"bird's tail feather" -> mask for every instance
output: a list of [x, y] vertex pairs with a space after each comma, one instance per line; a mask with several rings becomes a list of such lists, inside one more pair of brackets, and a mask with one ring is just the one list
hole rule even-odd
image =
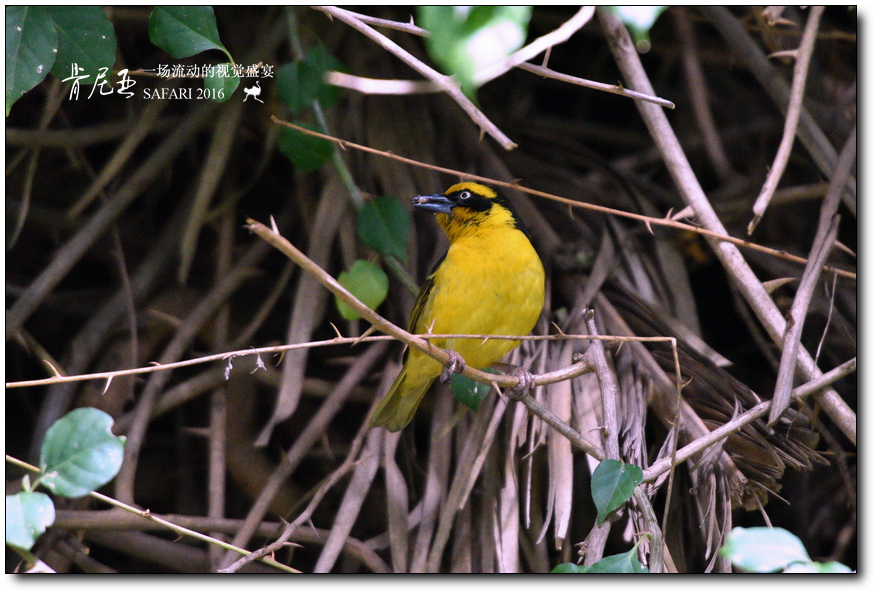
[[395, 432], [401, 430], [408, 425], [434, 379], [420, 380], [423, 382], [409, 382], [406, 365], [404, 366], [391, 388], [378, 405], [371, 422], [371, 427], [384, 426], [390, 431]]

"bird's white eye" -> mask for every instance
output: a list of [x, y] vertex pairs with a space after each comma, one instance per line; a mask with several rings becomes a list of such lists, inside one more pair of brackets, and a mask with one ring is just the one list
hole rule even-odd
[[468, 199], [471, 197], [471, 193], [468, 191], [462, 191], [459, 195], [459, 200], [463, 201]]

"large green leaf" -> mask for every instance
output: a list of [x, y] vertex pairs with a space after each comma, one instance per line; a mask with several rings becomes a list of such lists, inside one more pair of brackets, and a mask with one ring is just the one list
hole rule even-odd
[[756, 527], [745, 528], [741, 527], [735, 527], [728, 536], [724, 546], [721, 550], [722, 555], [728, 557], [734, 565], [748, 572], [764, 573], [780, 571], [797, 562], [811, 562], [810, 558], [800, 539], [788, 531], [782, 528]]
[[80, 81], [86, 85], [95, 83], [101, 69], [105, 68], [107, 83], [111, 85], [112, 81], [108, 79], [116, 59], [116, 38], [113, 26], [99, 6], [46, 6], [45, 11], [54, 22], [57, 33], [57, 57], [50, 73], [62, 80], [72, 76], [74, 68], [78, 68], [89, 77]]
[[6, 543], [29, 551], [36, 541], [55, 520], [55, 511], [53, 501], [44, 493], [24, 491], [14, 495], [6, 496], [5, 506], [6, 518]]
[[388, 196], [380, 196], [365, 203], [359, 214], [357, 228], [362, 241], [369, 247], [383, 256], [394, 256], [405, 262], [408, 242], [410, 237], [411, 219], [407, 208], [403, 206], [399, 200]]
[[240, 83], [240, 79], [233, 70], [233, 64], [229, 63], [219, 64], [212, 69], [213, 73], [204, 77], [204, 89], [208, 97], [215, 102], [223, 102], [230, 98]]
[[93, 408], [80, 408], [72, 411], [52, 425], [47, 432], [42, 448], [40, 463], [41, 476], [39, 481], [56, 494], [69, 497], [81, 497], [110, 481], [118, 472], [123, 461], [124, 438], [113, 435], [111, 431], [113, 420], [107, 413]]
[[522, 46], [526, 39], [532, 6], [420, 6], [418, 10], [418, 23], [431, 34], [426, 41], [427, 50], [436, 63], [448, 74], [456, 77], [462, 89], [469, 96], [473, 96], [475, 89], [475, 73], [500, 61]]
[[328, 52], [322, 45], [318, 44], [309, 51], [303, 61], [285, 64], [276, 71], [275, 81], [278, 96], [291, 110], [295, 116], [299, 115], [302, 111], [312, 105], [314, 101], [318, 100], [322, 108], [329, 108], [339, 97], [342, 91], [337, 87], [325, 84], [323, 80], [324, 74], [329, 70], [343, 71], [342, 64]]
[[[359, 300], [370, 308], [375, 310], [384, 300], [388, 291], [388, 278], [384, 271], [377, 265], [369, 261], [363, 260], [356, 260], [348, 271], [341, 272], [337, 281], [355, 296]], [[345, 319], [350, 320], [359, 319], [361, 316], [347, 304], [336, 296], [336, 303], [339, 310]]]
[[[283, 127], [278, 137], [277, 144], [280, 150], [300, 171], [305, 172], [317, 169], [329, 160], [333, 152], [333, 146], [327, 140], [309, 135], [291, 128]], [[300, 123], [300, 127], [312, 128], [311, 126]]]
[[642, 471], [639, 467], [616, 460], [604, 460], [597, 467], [592, 475], [591, 486], [593, 499], [598, 511], [598, 525], [602, 524], [606, 517], [625, 503], [632, 495], [636, 487], [642, 480]]
[[149, 35], [152, 42], [175, 58], [189, 57], [207, 50], [214, 49], [222, 51], [232, 60], [231, 56], [220, 40], [213, 8], [209, 6], [158, 6], [153, 11], [149, 21]]
[[43, 7], [37, 6], [6, 6], [5, 45], [6, 49], [5, 98], [5, 109], [7, 117], [13, 105], [21, 96], [41, 82], [53, 68], [57, 56], [58, 38], [54, 23]]

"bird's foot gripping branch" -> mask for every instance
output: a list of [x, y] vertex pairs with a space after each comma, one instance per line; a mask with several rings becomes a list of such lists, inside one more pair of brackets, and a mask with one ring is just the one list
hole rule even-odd
[[510, 375], [518, 379], [518, 385], [512, 388], [508, 388], [503, 392], [506, 397], [514, 401], [521, 401], [526, 396], [530, 394], [535, 386], [535, 380], [534, 376], [530, 371], [523, 367], [506, 363], [495, 363], [494, 367], [501, 371]]
[[457, 373], [462, 373], [466, 366], [466, 362], [462, 356], [452, 349], [446, 349], [451, 358], [448, 362], [444, 364], [442, 373], [440, 375], [440, 382], [445, 384], [450, 382], [453, 376]]

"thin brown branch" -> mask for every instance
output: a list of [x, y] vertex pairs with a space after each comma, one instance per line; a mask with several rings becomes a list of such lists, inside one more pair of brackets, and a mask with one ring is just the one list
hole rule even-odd
[[[340, 336], [327, 340], [235, 350], [186, 360], [163, 364], [155, 363], [150, 366], [136, 368], [76, 375], [66, 375], [59, 373], [49, 378], [5, 383], [7, 389], [86, 381], [90, 380], [111, 379], [123, 376], [152, 373], [218, 361], [224, 361], [230, 363], [229, 369], [233, 369], [232, 364], [233, 359], [241, 357], [277, 354], [296, 349], [343, 345], [356, 345], [361, 343], [396, 340], [394, 336], [345, 337]], [[418, 337], [424, 340], [439, 339], [481, 339], [486, 338], [534, 341], [573, 340], [586, 340], [599, 339], [617, 342], [672, 342], [673, 338], [663, 337], [597, 336], [566, 334], [516, 336], [475, 334], [419, 334]], [[542, 374], [543, 384], [552, 383], [562, 380], [566, 369], [561, 369], [556, 371]]]
[[824, 10], [824, 6], [812, 6], [811, 11], [797, 53], [783, 136], [775, 157], [760, 193], [753, 207], [754, 216], [748, 227], [747, 233], [751, 235], [764, 214], [788, 163], [793, 145], [802, 108], [809, 65], [820, 20]]
[[343, 72], [335, 71], [327, 71], [324, 76], [324, 82], [331, 85], [356, 91], [364, 94], [397, 95], [427, 94], [443, 91], [439, 85], [429, 80], [397, 80], [377, 79], [351, 75]]
[[674, 20], [681, 49], [682, 59], [692, 110], [702, 137], [704, 149], [717, 173], [722, 180], [728, 179], [733, 173], [732, 167], [723, 145], [712, 113], [705, 73], [702, 65], [692, 27], [688, 14], [684, 11], [676, 11]]
[[518, 66], [568, 39], [576, 32], [589, 22], [594, 13], [594, 6], [583, 6], [579, 11], [553, 31], [536, 39], [532, 42], [496, 64], [487, 67], [475, 74], [474, 78], [477, 84], [482, 85], [502, 75], [513, 68]]
[[822, 234], [817, 235], [811, 252], [811, 262], [804, 271], [788, 316], [788, 328], [784, 338], [782, 355], [779, 366], [768, 422], [768, 426], [773, 427], [791, 403], [791, 391], [794, 381], [797, 353], [806, 318], [824, 261], [829, 254], [836, 238], [839, 221], [839, 216], [833, 216], [830, 227]]
[[606, 84], [604, 83], [568, 75], [553, 70], [547, 67], [528, 63], [522, 63], [515, 66], [521, 69], [533, 73], [546, 78], [553, 79], [563, 82], [627, 97], [632, 99], [646, 101], [670, 109], [675, 109], [675, 105], [672, 101], [626, 88], [621, 85]]
[[[586, 353], [590, 358], [598, 379], [601, 396], [602, 420], [600, 431], [607, 459], [620, 460], [619, 439], [619, 427], [617, 411], [617, 401], [620, 394], [616, 377], [613, 370], [606, 358], [604, 346], [602, 342], [594, 340]], [[586, 538], [587, 549], [584, 563], [589, 566], [602, 559], [612, 522], [608, 517], [601, 523], [596, 523]], [[597, 330], [594, 320], [594, 314], [589, 309], [585, 314], [585, 321], [587, 329], [590, 334], [597, 334]]]
[[[18, 146], [59, 149], [82, 148], [97, 144], [110, 142], [128, 136], [139, 123], [134, 120], [121, 120], [98, 124], [88, 127], [57, 129], [41, 129], [5, 128], [5, 142], [7, 147]], [[158, 134], [178, 127], [181, 123], [181, 118], [164, 116], [148, 130], [152, 134]]]
[[[56, 510], [55, 527], [70, 531], [104, 531], [117, 533], [119, 531], [161, 531], [164, 527], [153, 519], [146, 519], [136, 514], [113, 510], [63, 510]], [[217, 531], [223, 534], [233, 534], [242, 524], [242, 520], [227, 518], [215, 518], [176, 514], [162, 514], [158, 516], [164, 521], [196, 531]], [[390, 573], [388, 566], [376, 553], [361, 541], [349, 538], [346, 547], [347, 553], [375, 573]], [[327, 534], [326, 530], [309, 527], [300, 527], [284, 542], [322, 544]], [[257, 531], [258, 537], [271, 538], [284, 527], [282, 522], [262, 522]], [[270, 559], [263, 554], [265, 559], [268, 564]]]

